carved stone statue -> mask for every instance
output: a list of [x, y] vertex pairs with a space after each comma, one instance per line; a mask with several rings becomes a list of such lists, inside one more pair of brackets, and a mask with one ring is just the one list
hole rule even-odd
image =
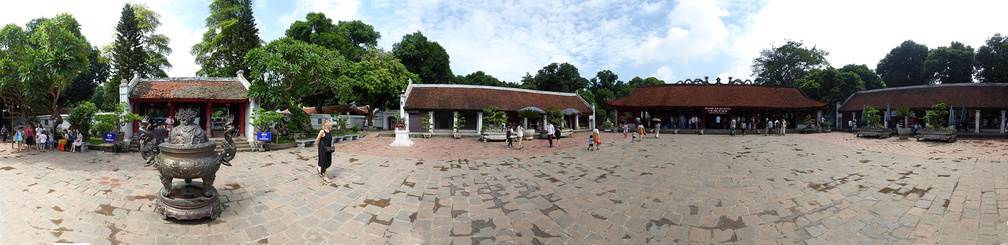
[[[197, 219], [208, 216], [212, 218], [218, 217], [223, 208], [213, 184], [221, 164], [231, 166], [230, 161], [234, 158], [236, 151], [232, 136], [236, 129], [232, 124], [233, 115], [228, 115], [226, 121], [226, 130], [224, 137], [223, 151], [219, 154], [215, 152], [216, 142], [209, 140], [205, 131], [198, 126], [193, 124], [197, 111], [190, 109], [182, 109], [175, 114], [180, 125], [174, 128], [168, 136], [168, 140], [157, 146], [160, 150], [160, 154], [155, 154], [151, 126], [147, 117], [142, 120], [140, 143], [141, 156], [147, 161], [146, 166], [154, 165], [159, 172], [162, 186], [156, 209], [164, 218], [171, 217], [179, 219]], [[185, 183], [172, 183], [175, 178], [185, 179]], [[203, 183], [193, 182], [196, 178], [202, 179]]]

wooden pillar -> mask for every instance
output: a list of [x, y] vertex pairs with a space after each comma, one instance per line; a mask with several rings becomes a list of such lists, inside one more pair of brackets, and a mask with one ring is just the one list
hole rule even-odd
[[1005, 130], [1006, 124], [1005, 122], [1006, 118], [1006, 110], [1001, 110], [1001, 116], [1000, 125], [999, 129], [1001, 133], [1005, 133], [1007, 131]]
[[975, 128], [974, 132], [977, 133], [981, 132], [980, 131], [980, 124], [981, 120], [980, 116], [981, 116], [980, 110], [975, 110], [975, 120], [974, 125], [975, 123]]
[[211, 116], [211, 110], [212, 106], [211, 102], [207, 101], [206, 107], [204, 111], [204, 116], [205, 114], [203, 125], [205, 125], [204, 129], [207, 133], [208, 137], [213, 137], [211, 127], [212, 123]]

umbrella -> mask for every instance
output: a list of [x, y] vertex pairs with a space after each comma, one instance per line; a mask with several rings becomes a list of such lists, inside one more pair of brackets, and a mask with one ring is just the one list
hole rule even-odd
[[656, 117], [654, 118], [652, 118], [651, 121], [657, 122], [661, 122], [661, 119]]
[[537, 107], [533, 107], [529, 106], [531, 107], [526, 107], [519, 110], [517, 111], [521, 111], [528, 110], [539, 112], [541, 114], [546, 114], [548, 113], [544, 110]]
[[581, 114], [581, 112], [575, 109], [571, 108], [568, 108], [561, 111], [564, 115], [570, 115]]

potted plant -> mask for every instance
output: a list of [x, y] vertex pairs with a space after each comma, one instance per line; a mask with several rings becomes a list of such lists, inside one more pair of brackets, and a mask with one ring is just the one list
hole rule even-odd
[[606, 132], [613, 132], [614, 130], [614, 125], [612, 122], [607, 119], [606, 121], [601, 124], [601, 126], [604, 130]]
[[822, 124], [822, 128], [824, 132], [831, 132], [831, 127], [832, 123], [829, 121], [825, 121], [820, 124]]
[[870, 106], [865, 106], [864, 119], [865, 124], [864, 128], [859, 128], [857, 136], [885, 138], [891, 136], [891, 129], [887, 128], [881, 126], [881, 117], [878, 110]]
[[928, 110], [924, 118], [929, 124], [926, 129], [917, 131], [917, 136], [918, 140], [943, 140], [949, 142], [955, 142], [957, 134], [951, 127], [947, 126], [948, 110], [944, 103], [932, 105], [931, 110]]
[[897, 133], [900, 139], [908, 139], [909, 135], [911, 134], [913, 130], [907, 126], [907, 118], [915, 116], [915, 113], [908, 108], [899, 108], [895, 110], [894, 115], [900, 117], [904, 118], [903, 123], [901, 124], [897, 124]]
[[[521, 110], [519, 111], [518, 112], [518, 116], [526, 119], [527, 120], [537, 120], [541, 118], [542, 118], [542, 114], [538, 111], [532, 110]], [[535, 133], [535, 129], [528, 128], [524, 128], [524, 138], [527, 140], [531, 140], [533, 136]]]
[[421, 127], [422, 125], [422, 128], [423, 132], [424, 130], [423, 137], [428, 139], [431, 138], [432, 134], [432, 129], [433, 131], [434, 125], [432, 121], [431, 122], [429, 115], [426, 115], [421, 118], [422, 122]]
[[816, 127], [815, 122], [816, 124], [816, 119], [811, 117], [811, 115], [806, 115], [806, 117], [803, 121], [804, 126], [801, 130], [801, 133], [815, 133], [819, 131], [818, 127]]
[[458, 113], [454, 113], [453, 135], [455, 139], [460, 139], [461, 137], [460, 129], [464, 127], [464, 125], [465, 119]]
[[485, 142], [489, 140], [502, 141], [507, 140], [506, 133], [506, 126], [504, 126], [507, 120], [505, 113], [495, 106], [492, 106], [487, 108], [483, 109], [483, 118], [485, 121], [493, 123], [495, 127], [486, 129], [481, 132], [481, 139]]

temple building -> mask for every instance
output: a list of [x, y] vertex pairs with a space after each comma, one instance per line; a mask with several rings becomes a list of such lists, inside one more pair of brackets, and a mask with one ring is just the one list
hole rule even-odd
[[[243, 76], [243, 72], [239, 71], [236, 77], [182, 77], [160, 78], [141, 78], [136, 72], [130, 81], [123, 81], [120, 86], [120, 101], [127, 102], [128, 112], [150, 117], [151, 122], [163, 123], [169, 115], [174, 115], [176, 110], [190, 108], [197, 110], [198, 115], [194, 123], [206, 131], [209, 137], [222, 137], [225, 130], [224, 124], [228, 114], [234, 115], [234, 124], [238, 126], [238, 134], [243, 135], [249, 139], [254, 139], [254, 130], [250, 123], [250, 115], [258, 106], [257, 100], [249, 98], [247, 93], [250, 83]], [[128, 139], [136, 133], [140, 124], [136, 123], [124, 126], [125, 138]]]
[[451, 132], [454, 121], [454, 115], [459, 114], [464, 121], [461, 133], [479, 133], [485, 125], [489, 128], [499, 127], [483, 120], [483, 109], [495, 106], [505, 113], [509, 123], [520, 123], [525, 124], [525, 128], [532, 129], [539, 128], [545, 124], [541, 120], [525, 120], [519, 117], [517, 113], [521, 109], [545, 110], [550, 106], [555, 106], [556, 110], [563, 110], [565, 114], [564, 125], [574, 129], [594, 129], [593, 116], [595, 108], [575, 93], [566, 93], [488, 86], [437, 84], [416, 84], [410, 83], [403, 95], [403, 108], [408, 116], [407, 124], [410, 132], [424, 132], [422, 127], [424, 117], [433, 124], [435, 133], [442, 132]]
[[887, 107], [891, 113], [898, 108], [908, 108], [915, 113], [915, 117], [906, 120], [909, 125], [918, 124], [927, 125], [923, 118], [932, 105], [944, 103], [950, 112], [951, 125], [961, 131], [977, 133], [1005, 133], [1006, 110], [1008, 110], [1008, 84], [996, 83], [966, 83], [964, 84], [945, 84], [899, 87], [862, 91], [852, 94], [839, 108], [841, 125], [847, 128], [847, 122], [854, 118], [863, 123], [861, 112], [867, 105], [879, 110], [884, 118], [888, 118], [886, 126], [895, 127], [896, 123], [904, 120], [891, 115], [885, 115]]
[[636, 87], [627, 97], [609, 101], [610, 107], [614, 108], [620, 123], [636, 123], [639, 117], [642, 124], [660, 123], [665, 128], [690, 127], [687, 122], [694, 116], [698, 118], [698, 128], [727, 128], [731, 117], [743, 118], [746, 123], [753, 117], [762, 121], [767, 119], [774, 120], [783, 119], [787, 121], [789, 128], [796, 128], [807, 118], [823, 118], [822, 110], [826, 104], [809, 98], [796, 88], [754, 86], [734, 83], [728, 84], [701, 83], [668, 84]]

